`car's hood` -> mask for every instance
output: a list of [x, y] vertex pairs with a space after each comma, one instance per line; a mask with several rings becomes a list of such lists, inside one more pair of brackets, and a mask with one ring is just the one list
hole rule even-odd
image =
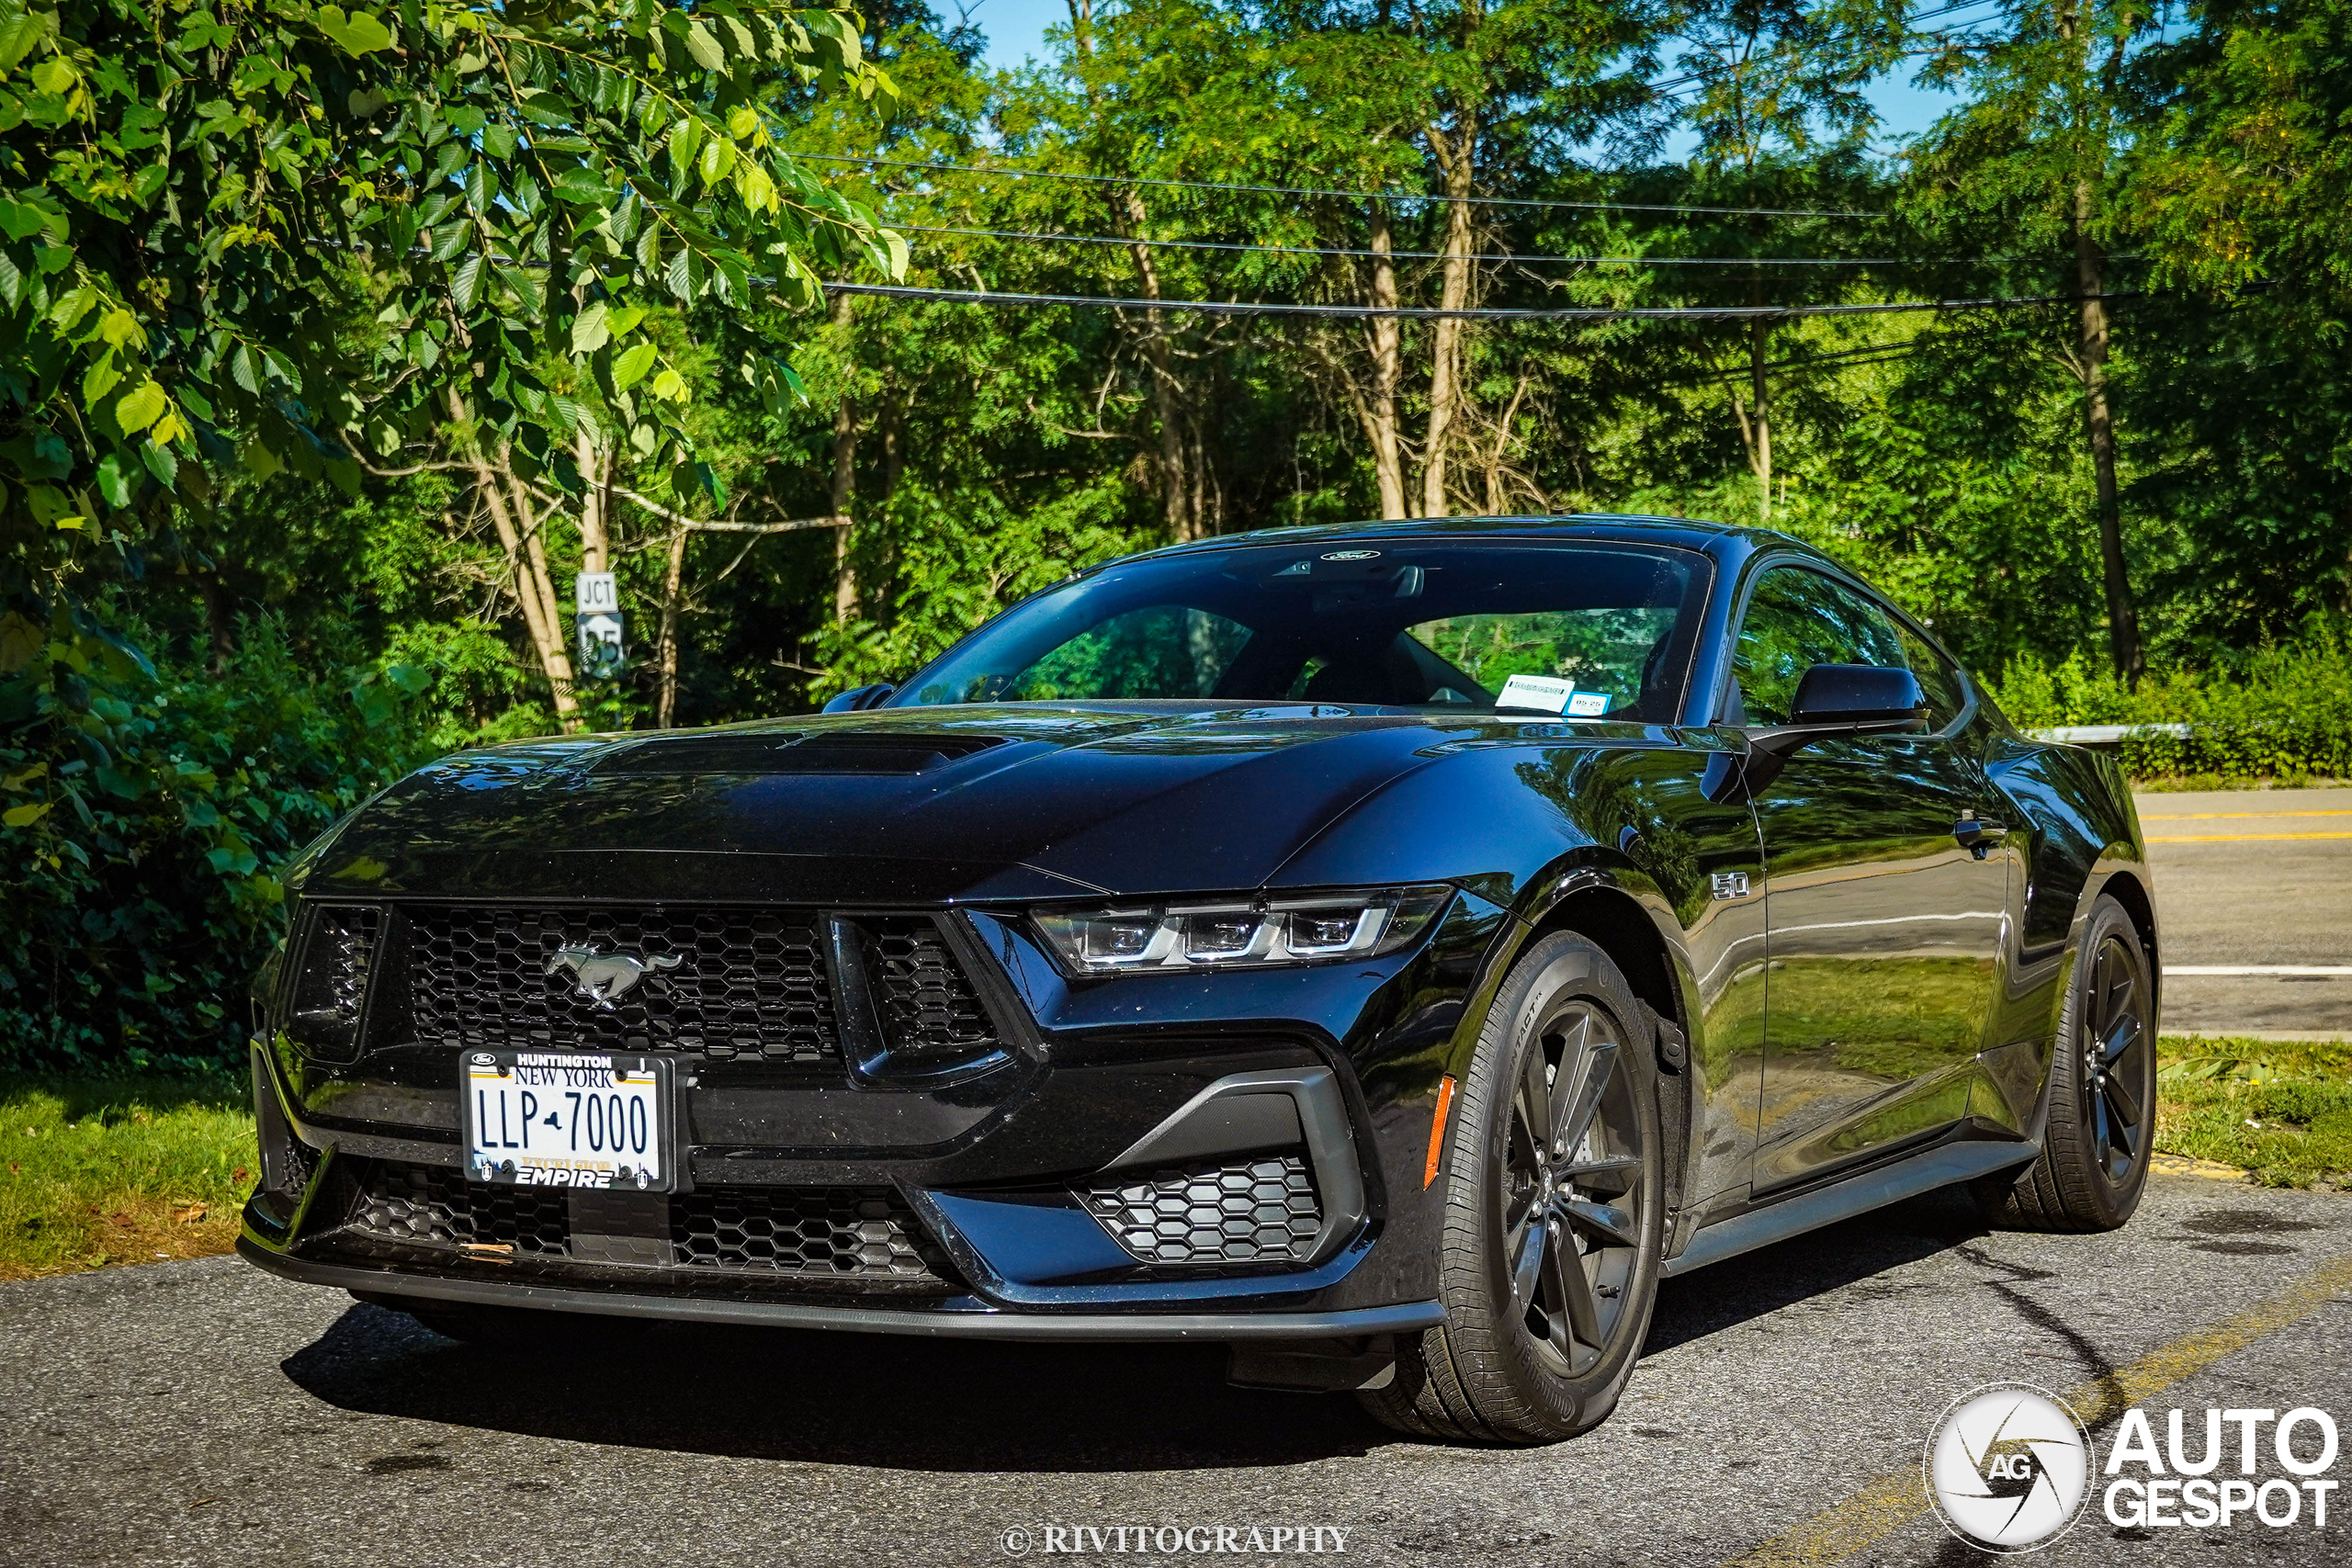
[[1330, 706], [1140, 703], [1126, 705], [967, 706], [818, 716], [691, 732], [552, 739], [460, 753], [420, 770], [373, 801], [301, 867], [311, 890], [460, 897], [741, 897], [858, 903], [1155, 894], [1258, 887], [1348, 807], [1453, 746], [1544, 734], [1557, 746], [1560, 727]]

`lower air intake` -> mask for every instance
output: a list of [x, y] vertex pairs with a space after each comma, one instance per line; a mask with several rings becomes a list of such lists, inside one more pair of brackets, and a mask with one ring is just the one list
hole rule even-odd
[[1083, 1204], [1126, 1250], [1143, 1262], [1166, 1265], [1287, 1264], [1306, 1258], [1322, 1227], [1321, 1205], [1304, 1159], [1297, 1154], [1280, 1154], [1218, 1164], [1204, 1163], [1137, 1173], [1102, 1181], [1079, 1192]]
[[912, 1280], [946, 1279], [952, 1271], [898, 1195], [888, 1189], [715, 1189], [677, 1196], [671, 1203], [672, 1237], [679, 1264], [687, 1267], [754, 1270], [803, 1277]]

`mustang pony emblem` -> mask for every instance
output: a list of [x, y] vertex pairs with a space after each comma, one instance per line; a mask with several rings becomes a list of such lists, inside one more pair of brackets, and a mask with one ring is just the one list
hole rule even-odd
[[571, 970], [580, 992], [607, 1010], [613, 1010], [615, 1000], [636, 987], [648, 975], [675, 968], [682, 963], [682, 956], [671, 953], [642, 959], [633, 954], [601, 953], [588, 945], [567, 945], [558, 948], [548, 959], [544, 972], [551, 976], [563, 968]]

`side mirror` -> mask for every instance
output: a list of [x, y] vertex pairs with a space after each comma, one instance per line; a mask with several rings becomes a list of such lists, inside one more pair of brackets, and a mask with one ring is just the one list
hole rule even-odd
[[1916, 676], [1907, 669], [1862, 665], [1815, 664], [1803, 676], [1793, 703], [1789, 727], [1849, 727], [1858, 733], [1916, 728], [1924, 719], [1925, 701]]
[[828, 714], [859, 711], [875, 708], [895, 693], [897, 686], [888, 682], [857, 687], [838, 694], [824, 704], [821, 711]]
[[1747, 753], [1738, 764], [1710, 765], [1707, 792], [1711, 799], [1729, 800], [1767, 788], [1793, 753], [1811, 742], [1878, 734], [1914, 732], [1925, 728], [1925, 699], [1915, 675], [1908, 669], [1859, 665], [1816, 664], [1808, 669], [1799, 684], [1788, 724], [1744, 730]]

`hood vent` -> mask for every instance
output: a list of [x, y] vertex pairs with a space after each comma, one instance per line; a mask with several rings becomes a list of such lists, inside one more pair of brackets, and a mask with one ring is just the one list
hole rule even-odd
[[993, 736], [820, 730], [813, 732], [765, 732], [754, 734], [714, 734], [645, 741], [597, 761], [591, 771], [600, 776], [918, 774], [1003, 743], [1005, 738]]

